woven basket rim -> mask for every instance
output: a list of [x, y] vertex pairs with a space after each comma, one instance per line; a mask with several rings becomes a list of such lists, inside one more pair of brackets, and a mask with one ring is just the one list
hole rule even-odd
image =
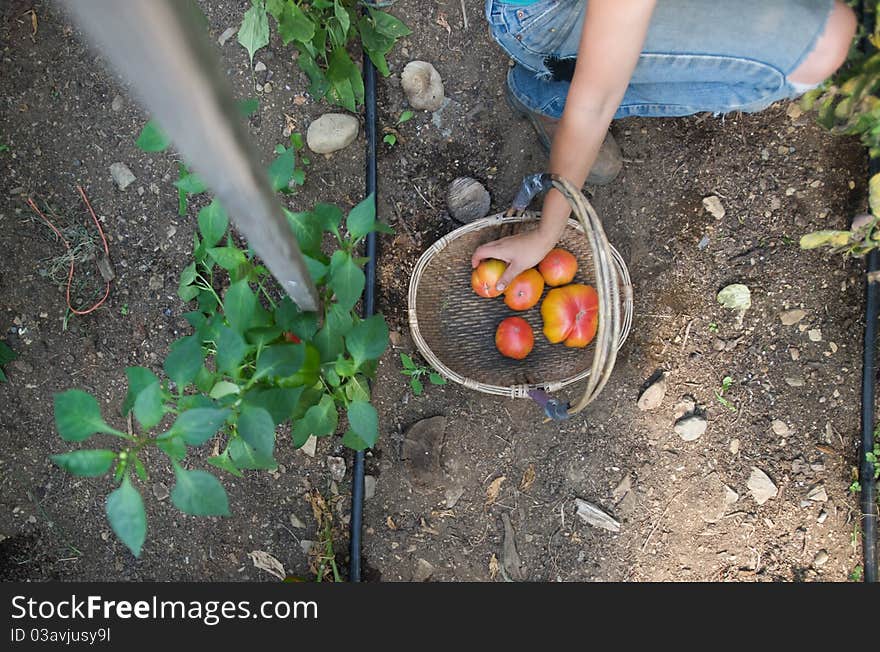
[[[539, 389], [552, 392], [587, 378], [592, 371], [589, 367], [574, 375], [558, 381], [529, 384], [517, 384], [504, 386], [485, 383], [464, 376], [450, 369], [434, 353], [422, 335], [416, 310], [416, 301], [419, 283], [428, 264], [453, 241], [470, 233], [505, 224], [538, 221], [540, 213], [527, 211], [520, 215], [508, 215], [500, 213], [471, 222], [443, 236], [430, 246], [420, 257], [413, 271], [408, 291], [408, 315], [410, 330], [417, 349], [430, 365], [444, 377], [465, 387], [489, 394], [514, 398], [527, 397], [530, 390]], [[619, 299], [623, 315], [620, 335], [617, 344], [617, 350], [621, 349], [631, 329], [633, 308], [632, 286], [628, 270], [618, 251], [609, 244], [615, 268], [619, 278], [621, 290]], [[584, 235], [584, 227], [576, 220], [569, 218], [566, 224]]]

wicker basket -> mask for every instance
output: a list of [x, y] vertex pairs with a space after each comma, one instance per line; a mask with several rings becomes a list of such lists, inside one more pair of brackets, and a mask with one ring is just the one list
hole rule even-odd
[[[526, 397], [531, 389], [554, 391], [577, 381], [588, 379], [584, 396], [569, 412], [579, 412], [597, 396], [607, 382], [619, 350], [629, 333], [632, 317], [632, 288], [627, 269], [620, 255], [608, 242], [595, 211], [583, 195], [565, 180], [553, 177], [553, 185], [570, 201], [576, 220], [570, 219], [558, 245], [576, 255], [580, 267], [574, 282], [595, 286], [599, 299], [599, 321], [597, 335], [588, 347], [580, 349], [550, 344], [543, 335], [539, 305], [525, 312], [514, 312], [505, 305], [502, 298], [488, 299], [477, 296], [471, 288], [471, 255], [478, 245], [537, 226], [538, 213], [500, 214], [479, 220], [458, 229], [438, 240], [420, 258], [414, 270], [409, 288], [408, 311], [411, 332], [419, 352], [444, 377], [477, 391], [508, 397]], [[535, 348], [525, 360], [515, 360], [502, 356], [495, 347], [494, 336], [499, 321], [514, 314], [524, 317], [535, 331]]]

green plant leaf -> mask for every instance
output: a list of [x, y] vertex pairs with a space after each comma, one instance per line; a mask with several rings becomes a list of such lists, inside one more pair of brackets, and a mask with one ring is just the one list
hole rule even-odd
[[135, 557], [139, 557], [146, 536], [147, 524], [144, 504], [140, 494], [131, 483], [129, 477], [125, 475], [119, 488], [109, 494], [106, 500], [106, 512], [110, 526], [119, 539], [128, 547]]
[[237, 101], [237, 107], [242, 117], [246, 118], [256, 113], [259, 108], [259, 102], [258, 98], [248, 98]]
[[236, 477], [241, 478], [244, 476], [241, 472], [235, 465], [230, 458], [228, 448], [221, 455], [209, 457], [206, 461], [213, 466], [229, 473]]
[[269, 44], [269, 29], [267, 16], [264, 2], [259, 2], [246, 11], [244, 17], [242, 24], [237, 34], [237, 40], [247, 51], [249, 55], [250, 64], [253, 65], [253, 59], [255, 52]]
[[412, 119], [415, 115], [412, 110], [404, 110], [400, 115], [397, 121], [398, 125], [402, 124]]
[[136, 146], [144, 152], [161, 152], [168, 148], [170, 144], [170, 139], [161, 129], [155, 120], [150, 120], [145, 124], [136, 141]]
[[383, 142], [389, 145], [389, 146], [393, 146], [395, 145], [397, 141], [397, 137], [393, 134], [386, 134], [383, 138]]
[[328, 270], [328, 266], [321, 262], [303, 253], [303, 257], [310, 276], [315, 284], [320, 284], [326, 277]]
[[230, 326], [237, 332], [242, 334], [251, 326], [258, 303], [246, 280], [242, 280], [230, 285], [224, 297], [224, 312]]
[[168, 377], [174, 381], [180, 391], [195, 379], [201, 368], [205, 357], [198, 337], [193, 335], [179, 339], [171, 344], [169, 352], [163, 367]]
[[366, 360], [379, 358], [387, 347], [389, 334], [387, 326], [381, 315], [374, 315], [355, 325], [345, 337], [346, 346], [354, 361], [355, 365], [359, 367]]
[[181, 435], [171, 432], [167, 432], [157, 437], [157, 445], [159, 449], [166, 453], [169, 458], [175, 461], [181, 461], [186, 455], [186, 446]]
[[198, 225], [205, 247], [212, 247], [218, 243], [226, 232], [229, 222], [227, 213], [218, 200], [214, 199], [210, 204], [202, 208], [198, 214]]
[[350, 28], [351, 19], [346, 8], [338, 2], [334, 2], [334, 15], [343, 31], [347, 33]]
[[238, 418], [237, 427], [239, 435], [257, 452], [270, 457], [273, 453], [275, 442], [275, 424], [269, 412], [261, 407], [244, 404]]
[[216, 400], [231, 395], [240, 393], [240, 389], [238, 385], [232, 382], [226, 381], [220, 381], [212, 387], [209, 393], [209, 397]]
[[349, 254], [341, 250], [336, 250], [333, 255], [331, 261], [331, 275], [329, 285], [335, 294], [338, 303], [343, 310], [351, 310], [360, 298], [365, 286], [365, 276], [362, 270], [355, 263]]
[[134, 454], [134, 463], [136, 472], [139, 478], [144, 482], [148, 482], [148, 475], [145, 467], [142, 461]]
[[240, 469], [251, 470], [273, 470], [277, 468], [277, 463], [271, 456], [267, 456], [255, 450], [240, 437], [236, 437], [229, 441], [228, 450], [231, 458], [236, 467]]
[[416, 369], [416, 366], [411, 357], [408, 354], [402, 353], [400, 355], [402, 364], [405, 369], [412, 370]]
[[176, 483], [171, 492], [171, 500], [178, 509], [185, 513], [198, 516], [230, 516], [227, 493], [216, 477], [206, 471], [198, 470], [186, 470], [175, 463], [174, 468]]
[[171, 434], [180, 434], [188, 445], [196, 446], [201, 445], [213, 437], [224, 423], [230, 412], [230, 409], [206, 408], [196, 408], [185, 411], [178, 416], [171, 429]]
[[294, 387], [253, 388], [243, 396], [243, 404], [261, 408], [267, 411], [270, 415], [274, 424], [279, 425], [290, 418], [305, 388], [301, 387]]
[[370, 401], [370, 393], [366, 378], [362, 374], [357, 374], [346, 382], [344, 386], [344, 390], [346, 397], [349, 401]]
[[151, 384], [160, 382], [152, 371], [143, 367], [127, 367], [125, 372], [128, 382], [128, 390], [122, 406], [122, 416], [126, 416], [133, 408], [138, 395]]
[[212, 247], [207, 250], [208, 253], [218, 266], [230, 272], [236, 270], [241, 266], [247, 264], [248, 260], [243, 251], [234, 246], [230, 247], [225, 246], [223, 247]]
[[348, 407], [347, 413], [350, 427], [350, 429], [367, 445], [363, 447], [370, 447], [376, 444], [378, 436], [378, 416], [375, 409], [370, 403], [362, 401], [353, 401]]
[[322, 233], [320, 225], [313, 217], [311, 213], [305, 212], [294, 213], [286, 209], [282, 209], [303, 253], [314, 257], [320, 254], [320, 249]]
[[401, 21], [389, 13], [374, 9], [370, 9], [369, 13], [374, 22], [375, 27], [378, 32], [387, 36], [397, 39], [412, 34], [411, 30]]
[[314, 206], [312, 213], [313, 219], [317, 220], [323, 230], [334, 234], [338, 234], [338, 229], [343, 217], [342, 210], [336, 205], [325, 203], [319, 203]]
[[412, 390], [414, 395], [417, 396], [421, 395], [423, 391], [423, 385], [421, 381], [416, 377], [412, 377], [410, 383]]
[[432, 384], [437, 385], [445, 385], [447, 382], [445, 378], [434, 372], [429, 373], [429, 379]]
[[330, 435], [334, 433], [338, 424], [338, 413], [332, 397], [324, 393], [317, 405], [311, 406], [305, 413], [303, 417], [295, 422], [292, 434], [294, 446], [300, 448], [312, 434], [318, 437]]
[[239, 333], [224, 325], [218, 328], [218, 336], [216, 342], [216, 346], [217, 352], [215, 356], [215, 361], [218, 371], [226, 373], [235, 374], [249, 348], [245, 341]]
[[199, 194], [206, 191], [207, 187], [200, 177], [183, 167], [180, 172], [180, 175], [178, 179], [174, 184], [180, 191], [186, 194]]
[[98, 477], [109, 471], [117, 455], [115, 451], [104, 449], [89, 449], [70, 452], [51, 456], [51, 460], [58, 466], [74, 475], [84, 477]]
[[266, 11], [275, 18], [276, 21], [280, 20], [280, 17], [285, 7], [289, 4], [288, 0], [266, 0]]
[[141, 391], [136, 398], [133, 407], [133, 414], [144, 431], [148, 431], [160, 423], [165, 413], [162, 390], [159, 381], [156, 380]]
[[54, 412], [57, 429], [61, 438], [66, 441], [83, 441], [97, 432], [120, 435], [124, 434], [105, 423], [101, 415], [99, 404], [96, 399], [89, 394], [81, 390], [71, 389], [54, 396]]
[[263, 378], [282, 378], [292, 376], [302, 367], [305, 356], [304, 344], [292, 344], [286, 343], [270, 346], [263, 350], [257, 360], [256, 372], [251, 380]]
[[269, 168], [268, 173], [272, 188], [276, 191], [286, 190], [292, 178], [295, 168], [295, 153], [292, 148], [286, 150], [272, 162]]
[[309, 17], [293, 2], [287, 2], [284, 6], [283, 10], [278, 19], [278, 32], [282, 39], [285, 46], [292, 41], [307, 42], [311, 40], [315, 33], [315, 25]]
[[262, 349], [270, 343], [280, 338], [282, 331], [281, 327], [273, 326], [260, 326], [260, 327], [249, 329], [246, 334], [246, 339], [248, 343]]
[[302, 312], [288, 296], [285, 296], [275, 310], [275, 323], [285, 331], [291, 332], [298, 336], [301, 340], [311, 340], [317, 331], [317, 313], [313, 312]]
[[350, 210], [346, 222], [347, 229], [352, 238], [357, 239], [362, 238], [374, 230], [376, 212], [375, 197], [372, 193]]

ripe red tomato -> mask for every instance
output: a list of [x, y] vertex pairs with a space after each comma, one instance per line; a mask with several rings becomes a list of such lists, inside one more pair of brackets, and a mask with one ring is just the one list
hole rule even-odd
[[529, 309], [538, 303], [543, 292], [544, 286], [544, 280], [542, 276], [536, 269], [532, 268], [525, 271], [514, 278], [504, 292], [505, 296], [505, 304], [512, 309], [521, 311]]
[[482, 261], [472, 273], [471, 281], [472, 287], [477, 294], [483, 297], [492, 298], [502, 294], [496, 288], [497, 283], [507, 267], [505, 262], [495, 259], [487, 259]]
[[558, 288], [555, 288], [548, 293], [541, 306], [541, 312], [544, 324], [543, 331], [548, 340], [552, 343], [564, 342], [566, 346], [582, 348], [587, 346], [595, 337], [598, 327], [598, 295], [593, 287], [581, 284], [573, 284]]
[[532, 350], [534, 343], [534, 335], [531, 327], [522, 317], [508, 317], [501, 322], [497, 329], [495, 339], [496, 347], [502, 355], [519, 360], [524, 359]]

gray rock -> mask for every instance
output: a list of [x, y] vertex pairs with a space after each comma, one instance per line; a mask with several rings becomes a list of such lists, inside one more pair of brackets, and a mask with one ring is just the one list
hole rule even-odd
[[304, 555], [308, 556], [316, 542], [310, 540], [302, 539], [300, 542], [300, 546]]
[[260, 61], [255, 64], [254, 68], [254, 72], [262, 72], [267, 70], [266, 64], [261, 61]]
[[802, 377], [785, 377], [785, 383], [792, 387], [802, 387], [806, 384]]
[[345, 474], [346, 468], [346, 464], [344, 458], [339, 457], [329, 456], [327, 459], [327, 466], [330, 471], [332, 480], [336, 482], [341, 482]]
[[683, 441], [693, 441], [701, 437], [707, 429], [707, 421], [704, 416], [694, 414], [679, 419], [675, 424], [674, 429]]
[[454, 507], [464, 493], [464, 488], [458, 484], [447, 488], [445, 492], [445, 506], [450, 509]]
[[377, 484], [377, 477], [370, 475], [365, 475], [364, 480], [364, 499], [368, 500], [372, 499], [375, 495]]
[[640, 410], [651, 410], [657, 408], [662, 402], [667, 390], [666, 374], [664, 373], [654, 382], [650, 386], [646, 388], [637, 401], [637, 405]]
[[263, 86], [263, 92], [266, 93], [271, 93], [273, 89], [272, 83], [268, 82]]
[[814, 502], [826, 502], [828, 499], [827, 491], [825, 489], [823, 485], [816, 485], [809, 491], [807, 495], [807, 499]]
[[416, 109], [420, 110], [437, 111], [443, 103], [444, 97], [444, 89], [442, 80], [437, 70], [430, 63], [422, 61], [411, 61], [404, 68], [401, 74], [401, 85], [411, 106]]
[[783, 421], [778, 419], [774, 419], [771, 424], [772, 429], [775, 434], [779, 436], [787, 436], [791, 434], [791, 430], [787, 423]]
[[781, 323], [785, 326], [791, 326], [796, 324], [802, 320], [806, 316], [806, 312], [801, 309], [795, 309], [781, 312], [779, 316]]
[[162, 276], [158, 275], [154, 275], [149, 278], [148, 286], [151, 291], [155, 291], [164, 288], [164, 280]]
[[316, 453], [317, 439], [314, 435], [310, 435], [310, 436], [305, 443], [299, 450], [306, 455], [313, 458]]
[[158, 482], [153, 484], [152, 489], [154, 496], [157, 500], [162, 501], [169, 497], [170, 493], [166, 485], [160, 482]]
[[233, 27], [229, 27], [223, 31], [218, 38], [219, 45], [223, 46], [231, 37], [235, 35], [239, 28]]
[[121, 95], [118, 94], [114, 96], [111, 105], [111, 109], [115, 112], [120, 111], [123, 107], [124, 101]]
[[692, 413], [696, 408], [696, 401], [692, 396], [686, 395], [681, 397], [674, 407], [673, 417], [676, 421], [687, 415]]
[[778, 493], [778, 489], [766, 473], [756, 467], [752, 467], [752, 471], [747, 484], [748, 488], [758, 505], [762, 505], [770, 499], [775, 497]]
[[292, 527], [299, 529], [305, 529], [306, 525], [296, 514], [291, 513], [289, 517], [290, 523]]
[[479, 181], [468, 177], [461, 177], [454, 180], [450, 185], [447, 192], [447, 205], [450, 215], [456, 220], [462, 223], [468, 223], [486, 216], [490, 210], [491, 201], [489, 193]]
[[829, 560], [829, 555], [827, 551], [823, 549], [817, 552], [813, 560], [813, 566], [819, 567], [825, 565]]
[[429, 580], [432, 576], [435, 570], [432, 564], [426, 560], [419, 557], [416, 562], [412, 577], [412, 581], [417, 582], [424, 582]]
[[110, 172], [112, 177], [119, 189], [124, 191], [128, 186], [136, 180], [136, 178], [129, 168], [123, 162], [117, 162], [110, 165]]
[[721, 202], [720, 198], [714, 194], [703, 199], [702, 202], [704, 209], [717, 219], [721, 219], [726, 215], [726, 211]]
[[597, 507], [579, 498], [575, 498], [575, 502], [577, 509], [577, 516], [587, 523], [594, 526], [614, 532], [620, 532], [620, 523]]
[[808, 331], [807, 334], [810, 341], [814, 342], [818, 342], [822, 341], [822, 334], [821, 329], [817, 328]]
[[316, 153], [328, 154], [344, 148], [354, 142], [359, 132], [359, 121], [351, 115], [329, 113], [321, 116], [310, 124], [307, 131], [306, 138], [309, 149]]

